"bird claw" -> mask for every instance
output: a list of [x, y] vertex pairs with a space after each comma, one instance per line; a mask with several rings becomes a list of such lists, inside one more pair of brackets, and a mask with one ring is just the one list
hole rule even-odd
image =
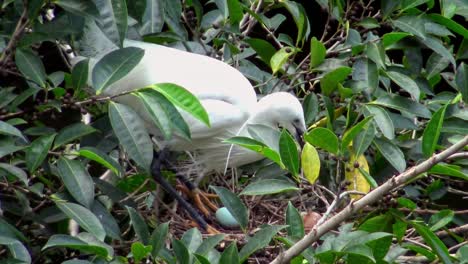
[[187, 187], [183, 185], [177, 185], [177, 189], [184, 193], [191, 198], [194, 202], [196, 206], [202, 213], [205, 217], [207, 217], [211, 215], [210, 210], [215, 213], [218, 209], [218, 208], [214, 203], [209, 200], [211, 199], [218, 198], [218, 196], [214, 194], [203, 192], [197, 188], [191, 190]]

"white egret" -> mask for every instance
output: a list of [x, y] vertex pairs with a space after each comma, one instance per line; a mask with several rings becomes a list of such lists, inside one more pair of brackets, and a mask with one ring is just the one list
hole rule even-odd
[[[184, 169], [196, 169], [199, 175], [213, 170], [221, 172], [228, 167], [234, 168], [260, 160], [264, 157], [247, 149], [225, 143], [223, 141], [234, 136], [250, 136], [247, 127], [251, 125], [264, 125], [277, 130], [280, 125], [298, 138], [306, 129], [302, 107], [297, 98], [287, 92], [278, 92], [266, 96], [257, 102], [257, 96], [251, 84], [239, 71], [225, 63], [210, 57], [183, 51], [159, 45], [130, 40], [125, 40], [124, 47], [136, 47], [144, 49], [145, 53], [139, 64], [123, 78], [106, 89], [104, 93], [108, 95], [114, 95], [159, 83], [174, 83], [185, 88], [197, 97], [207, 112], [212, 126], [207, 126], [187, 113], [181, 112], [191, 131], [191, 141], [177, 136], [164, 144], [167, 148], [178, 151], [183, 150], [193, 152], [193, 161]], [[154, 135], [161, 135], [144, 108], [136, 97], [127, 95], [118, 98], [119, 101], [130, 106], [143, 118], [150, 133]], [[198, 203], [200, 198], [195, 198]]]

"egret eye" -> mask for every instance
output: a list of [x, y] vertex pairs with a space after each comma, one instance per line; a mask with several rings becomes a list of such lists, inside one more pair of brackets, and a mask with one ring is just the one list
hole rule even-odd
[[299, 123], [301, 121], [297, 118], [292, 121], [295, 123]]

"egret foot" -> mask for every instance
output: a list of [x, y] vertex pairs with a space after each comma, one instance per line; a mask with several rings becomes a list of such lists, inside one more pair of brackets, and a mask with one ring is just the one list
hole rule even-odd
[[195, 205], [205, 217], [209, 217], [211, 215], [210, 210], [214, 213], [218, 210], [218, 208], [214, 203], [210, 201], [210, 199], [214, 199], [219, 197], [217, 195], [204, 192], [190, 184], [189, 185], [185, 184], [184, 180], [181, 181], [183, 181], [185, 185], [177, 185], [176, 188], [185, 194], [189, 197], [194, 201]]

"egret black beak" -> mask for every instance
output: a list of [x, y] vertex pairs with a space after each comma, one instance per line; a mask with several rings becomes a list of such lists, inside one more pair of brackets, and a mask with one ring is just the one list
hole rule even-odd
[[296, 139], [299, 144], [302, 150], [303, 146], [304, 148], [305, 143], [303, 137], [304, 132], [305, 134], [305, 130], [302, 128], [298, 126], [294, 125], [295, 131], [296, 132], [295, 135]]

